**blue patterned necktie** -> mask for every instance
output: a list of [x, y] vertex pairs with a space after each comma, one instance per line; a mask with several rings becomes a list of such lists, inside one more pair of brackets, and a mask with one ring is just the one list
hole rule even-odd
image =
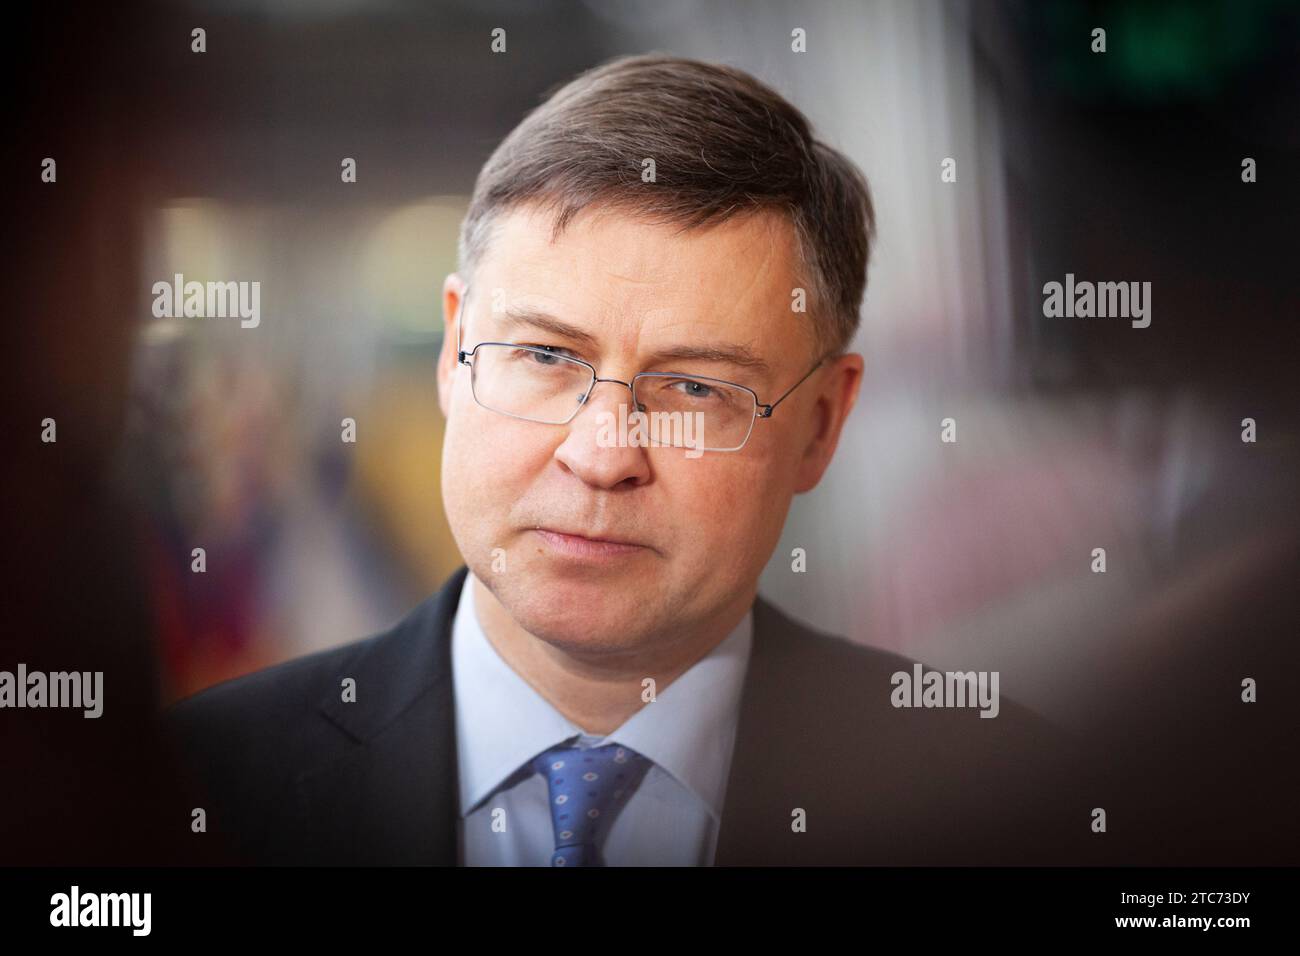
[[592, 748], [557, 746], [537, 756], [533, 762], [534, 769], [543, 775], [548, 784], [550, 809], [556, 848], [550, 861], [553, 866], [604, 866], [599, 849], [612, 821], [651, 765], [652, 761], [629, 748], [614, 743]]

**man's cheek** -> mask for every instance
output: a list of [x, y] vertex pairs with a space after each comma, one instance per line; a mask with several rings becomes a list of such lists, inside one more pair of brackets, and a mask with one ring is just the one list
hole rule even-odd
[[748, 503], [726, 490], [736, 487], [725, 479], [706, 482], [702, 476], [679, 487], [676, 493], [667, 495], [665, 499], [676, 512], [679, 503], [689, 503], [677, 515], [679, 519], [679, 540], [685, 543], [707, 561], [733, 557], [749, 536]]

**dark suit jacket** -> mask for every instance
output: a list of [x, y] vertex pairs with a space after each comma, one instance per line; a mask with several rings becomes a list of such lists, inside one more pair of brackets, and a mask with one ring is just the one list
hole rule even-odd
[[[754, 607], [754, 634], [715, 864], [929, 864], [1083, 862], [1091, 804], [1073, 776], [1071, 743], [1048, 724], [1004, 697], [998, 718], [980, 718], [977, 709], [909, 709], [892, 707], [890, 676], [913, 665], [907, 658], [813, 631], [759, 598]], [[456, 864], [458, 797], [450, 637], [455, 608], [467, 570], [462, 566], [443, 587], [387, 632], [217, 685], [172, 706], [163, 718], [194, 787], [193, 797], [207, 812], [208, 837], [225, 843], [242, 861], [272, 864]], [[356, 702], [341, 702], [342, 680], [356, 679]], [[796, 809], [805, 813], [804, 833], [791, 828]]]

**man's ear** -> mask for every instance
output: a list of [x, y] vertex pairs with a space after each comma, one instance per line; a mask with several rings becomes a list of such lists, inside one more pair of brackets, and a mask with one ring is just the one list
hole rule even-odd
[[465, 284], [455, 272], [445, 277], [442, 295], [442, 303], [445, 331], [437, 366], [439, 404], [445, 420], [449, 415], [452, 388], [458, 364], [457, 357], [458, 330], [461, 322], [461, 305], [464, 300]]
[[819, 483], [835, 452], [844, 423], [856, 402], [863, 378], [864, 360], [860, 354], [850, 353], [831, 360], [828, 368], [820, 375], [822, 382], [816, 393], [816, 399], [809, 413], [812, 417], [813, 431], [799, 464], [794, 493], [799, 494], [812, 490]]

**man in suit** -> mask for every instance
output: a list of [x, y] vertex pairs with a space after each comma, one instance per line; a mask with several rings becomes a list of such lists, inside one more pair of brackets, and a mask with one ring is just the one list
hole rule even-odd
[[[1008, 700], [985, 717], [972, 707], [901, 707], [896, 674], [913, 674], [913, 661], [812, 631], [757, 596], [757, 579], [775, 549], [792, 497], [815, 488], [830, 462], [862, 381], [863, 357], [848, 352], [864, 290], [874, 217], [866, 181], [845, 157], [814, 139], [804, 117], [776, 93], [735, 69], [653, 54], [616, 60], [577, 78], [524, 119], [481, 171], [461, 234], [460, 269], [443, 282], [446, 334], [437, 373], [447, 427], [443, 451], [444, 508], [466, 566], [390, 631], [214, 687], [174, 707], [168, 716], [210, 826], [244, 860], [272, 863], [404, 863], [553, 866], [1013, 862], [1070, 858], [1087, 826], [1087, 807], [1066, 774], [1066, 746], [1045, 723]], [[645, 423], [665, 425], [647, 445]]]

